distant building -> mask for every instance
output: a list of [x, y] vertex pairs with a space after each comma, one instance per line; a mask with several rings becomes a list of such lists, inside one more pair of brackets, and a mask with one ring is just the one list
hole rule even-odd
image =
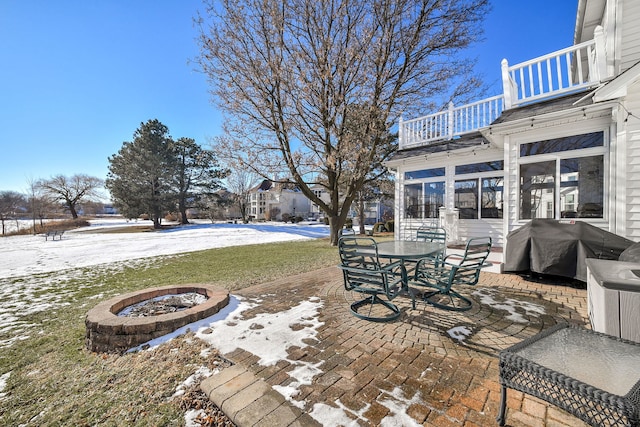
[[308, 198], [303, 194], [297, 186], [289, 184], [278, 183], [268, 180], [263, 180], [261, 183], [249, 191], [248, 198], [250, 216], [257, 220], [282, 220], [283, 216], [308, 218], [312, 210], [312, 204]]

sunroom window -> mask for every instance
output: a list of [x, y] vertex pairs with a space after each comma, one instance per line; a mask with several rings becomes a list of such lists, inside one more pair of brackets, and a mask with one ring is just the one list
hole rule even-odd
[[[520, 219], [551, 218], [603, 218], [604, 206], [604, 132], [593, 133], [532, 143], [522, 144], [520, 148], [521, 163], [520, 168]], [[543, 161], [535, 161], [538, 157]]]
[[439, 182], [418, 183], [405, 185], [405, 218], [412, 218], [423, 219], [434, 218], [438, 218], [439, 214], [439, 208], [444, 205], [445, 182], [441, 181]]
[[[459, 211], [459, 218], [464, 219], [493, 218], [502, 218], [503, 184], [503, 176], [495, 176], [498, 171], [501, 175], [505, 163], [501, 160], [459, 165], [454, 168], [457, 178], [454, 184], [454, 205]], [[473, 174], [477, 176], [469, 176]]]

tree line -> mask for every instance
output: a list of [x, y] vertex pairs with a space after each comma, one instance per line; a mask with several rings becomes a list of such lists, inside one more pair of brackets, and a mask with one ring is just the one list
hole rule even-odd
[[22, 217], [28, 214], [32, 218], [34, 231], [38, 220], [42, 227], [44, 219], [50, 218], [60, 212], [61, 208], [68, 210], [73, 219], [78, 219], [78, 207], [81, 202], [94, 203], [100, 198], [99, 190], [103, 185], [103, 180], [84, 174], [78, 174], [71, 176], [57, 175], [48, 179], [30, 180], [28, 184], [28, 195], [14, 191], [0, 191], [0, 223], [2, 235], [6, 235], [6, 221]]
[[161, 221], [169, 212], [175, 212], [182, 225], [188, 223], [188, 210], [195, 208], [206, 214], [237, 201], [220, 193], [222, 179], [229, 175], [229, 170], [221, 167], [214, 152], [203, 148], [191, 138], [182, 137], [174, 139], [170, 136], [168, 128], [155, 118], [141, 124], [134, 133], [132, 141], [123, 143], [122, 148], [115, 154], [109, 157], [109, 170], [106, 180], [84, 174], [77, 174], [70, 177], [59, 175], [30, 182], [28, 195], [12, 191], [0, 191], [0, 222], [4, 236], [6, 221], [30, 213], [35, 223], [51, 216], [62, 206], [66, 209], [74, 220], [78, 218], [80, 205], [94, 202], [104, 197], [99, 190], [104, 187], [109, 190], [114, 207], [126, 218], [136, 218], [147, 215], [152, 220], [155, 228], [161, 227]]

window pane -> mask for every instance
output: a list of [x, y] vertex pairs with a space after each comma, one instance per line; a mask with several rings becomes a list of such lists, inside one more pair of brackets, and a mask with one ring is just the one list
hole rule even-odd
[[426, 183], [424, 190], [424, 218], [439, 218], [439, 208], [444, 205], [445, 183], [443, 182], [439, 182], [435, 183]]
[[467, 174], [474, 173], [495, 171], [504, 169], [504, 161], [500, 160], [501, 161], [495, 161], [485, 162], [463, 165], [459, 165], [455, 167], [455, 174]]
[[444, 182], [435, 182], [437, 183], [414, 184], [405, 185], [405, 218], [439, 218], [439, 208], [444, 205], [444, 191], [445, 187]]
[[503, 218], [503, 178], [482, 178], [481, 198], [482, 202], [481, 209], [481, 218]]
[[445, 176], [445, 168], [435, 168], [433, 169], [429, 169], [405, 172], [405, 180], [430, 178], [434, 177]]
[[472, 180], [463, 180], [455, 181], [455, 207], [459, 209], [460, 219], [478, 219], [478, 190], [477, 188], [478, 182], [477, 178]]
[[603, 218], [604, 182], [603, 169], [603, 156], [595, 156], [573, 159], [560, 160], [560, 179], [561, 189], [560, 199], [562, 212], [561, 213], [563, 217], [597, 218]]
[[604, 132], [595, 132], [590, 134], [577, 135], [566, 137], [524, 144], [520, 145], [520, 156], [522, 157], [543, 154], [597, 147], [602, 147], [604, 144]]
[[421, 212], [420, 210], [421, 202], [422, 184], [410, 184], [405, 186], [405, 218], [421, 218]]
[[547, 218], [554, 218], [555, 186], [555, 160], [550, 161], [527, 164], [520, 165], [520, 219]]

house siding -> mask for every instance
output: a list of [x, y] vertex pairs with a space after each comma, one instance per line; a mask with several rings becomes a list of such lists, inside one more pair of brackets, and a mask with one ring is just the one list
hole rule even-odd
[[640, 25], [637, 24], [640, 22], [640, 2], [637, 0], [627, 0], [620, 3], [618, 15], [621, 22], [620, 29], [621, 33], [619, 39], [621, 43], [620, 50], [620, 54], [622, 59], [621, 64], [621, 72], [626, 70], [632, 66], [640, 60]]
[[[630, 116], [624, 126], [621, 136], [626, 143], [626, 157], [626, 179], [625, 183], [626, 193], [626, 218], [625, 225], [626, 237], [635, 241], [640, 241], [640, 120], [635, 116]], [[630, 88], [625, 101], [625, 106], [626, 110], [633, 113], [640, 112], [640, 83], [636, 83]], [[626, 112], [622, 110], [622, 115], [621, 120], [625, 119]]]
[[459, 220], [458, 229], [458, 233], [466, 239], [478, 237], [492, 237], [492, 245], [500, 247], [504, 246], [504, 238], [502, 230], [503, 224], [503, 219], [479, 219], [477, 220]]

